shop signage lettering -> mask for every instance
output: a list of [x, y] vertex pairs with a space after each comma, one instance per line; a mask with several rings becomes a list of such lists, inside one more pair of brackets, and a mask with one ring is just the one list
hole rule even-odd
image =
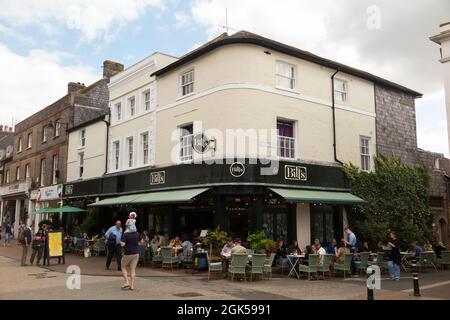
[[194, 135], [192, 141], [192, 146], [194, 150], [198, 153], [202, 154], [206, 152], [208, 150], [210, 143], [210, 141], [207, 136], [202, 133], [198, 133]]
[[62, 185], [57, 185], [53, 186], [41, 188], [40, 187], [39, 193], [40, 191], [40, 198], [38, 199], [39, 201], [50, 200], [59, 199], [61, 196], [62, 189]]
[[236, 177], [240, 177], [244, 175], [245, 171], [245, 167], [242, 163], [238, 162], [234, 162], [236, 163], [231, 164], [230, 168], [230, 172], [232, 176]]
[[158, 172], [154, 172], [150, 173], [150, 185], [156, 185], [165, 184], [165, 171], [160, 171]]
[[285, 167], [285, 179], [290, 180], [307, 181], [307, 171], [306, 167], [287, 165]]
[[65, 185], [65, 194], [68, 195], [72, 195], [73, 193], [73, 185]]

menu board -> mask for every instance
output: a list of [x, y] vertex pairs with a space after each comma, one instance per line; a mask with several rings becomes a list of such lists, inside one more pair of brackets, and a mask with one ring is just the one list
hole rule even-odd
[[48, 233], [48, 256], [49, 258], [58, 257], [62, 257], [63, 255], [63, 232], [61, 231], [51, 231], [49, 232]]

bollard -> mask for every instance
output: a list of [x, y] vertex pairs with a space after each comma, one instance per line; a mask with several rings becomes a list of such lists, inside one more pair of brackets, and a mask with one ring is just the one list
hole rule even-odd
[[414, 294], [415, 297], [419, 297], [421, 296], [420, 292], [418, 276], [416, 261], [416, 259], [413, 259], [412, 262], [411, 266], [412, 268], [413, 284]]
[[[367, 273], [367, 300], [374, 300], [374, 296], [373, 283], [374, 280], [370, 278], [375, 274], [375, 270], [371, 270], [373, 271], [371, 273]], [[368, 272], [371, 269], [367, 269]]]

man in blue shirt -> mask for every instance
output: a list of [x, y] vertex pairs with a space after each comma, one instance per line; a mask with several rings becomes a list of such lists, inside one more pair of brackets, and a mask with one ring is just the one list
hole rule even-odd
[[117, 221], [114, 226], [110, 227], [105, 234], [106, 243], [108, 255], [107, 253], [106, 268], [108, 271], [112, 260], [115, 253], [118, 271], [121, 271], [121, 246], [120, 241], [121, 243], [122, 234], [121, 221]]
[[412, 259], [416, 259], [418, 261], [420, 257], [420, 255], [423, 250], [418, 244], [417, 246], [417, 241], [416, 243], [415, 241], [411, 243], [412, 250], [412, 254], [411, 252], [410, 256]]
[[344, 230], [348, 238], [348, 240], [343, 239], [348, 246], [349, 247], [352, 254], [351, 270], [353, 276], [357, 276], [358, 274], [356, 266], [354, 259], [354, 254], [356, 250], [356, 243], [357, 239], [355, 234], [351, 231], [349, 227], [346, 227]]

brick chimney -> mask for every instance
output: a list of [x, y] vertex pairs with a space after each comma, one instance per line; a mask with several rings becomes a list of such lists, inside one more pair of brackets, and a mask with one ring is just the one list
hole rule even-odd
[[71, 83], [68, 83], [68, 93], [76, 92], [81, 89], [85, 88], [85, 85], [81, 83], [77, 82], [78, 83], [73, 82], [69, 82]]
[[109, 78], [119, 73], [124, 70], [124, 65], [113, 61], [107, 60], [106, 59], [103, 63], [103, 77], [105, 78]]

